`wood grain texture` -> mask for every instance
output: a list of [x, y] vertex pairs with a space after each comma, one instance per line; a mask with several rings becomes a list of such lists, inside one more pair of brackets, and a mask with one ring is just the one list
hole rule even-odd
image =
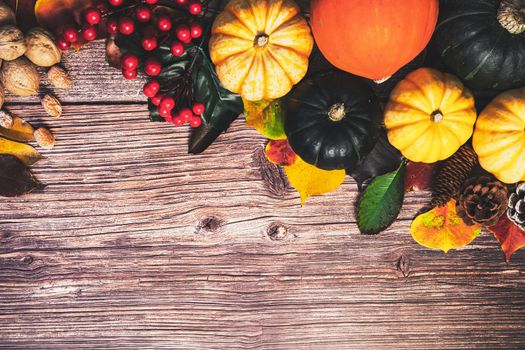
[[146, 107], [137, 93], [141, 83], [128, 83], [103, 65], [101, 42], [67, 58], [65, 64], [77, 79], [74, 91], [60, 94], [64, 103], [64, 117], [57, 119], [46, 118], [41, 107], [29, 100], [11, 98], [10, 108], [37, 125], [48, 125], [55, 133], [58, 145], [32, 170], [47, 187], [42, 191], [14, 199], [0, 199], [0, 348], [5, 349], [442, 349], [522, 349], [525, 345], [525, 251], [517, 252], [508, 266], [495, 239], [486, 231], [468, 247], [446, 254], [421, 248], [410, 238], [409, 227], [412, 216], [428, 201], [428, 193], [409, 193], [399, 220], [379, 237], [358, 235], [353, 205], [358, 194], [356, 184], [349, 179], [336, 192], [311, 199], [301, 208], [299, 197], [288, 185], [282, 172], [261, 157], [264, 139], [240, 120], [205, 153], [194, 157], [187, 154], [188, 129], [148, 122]]

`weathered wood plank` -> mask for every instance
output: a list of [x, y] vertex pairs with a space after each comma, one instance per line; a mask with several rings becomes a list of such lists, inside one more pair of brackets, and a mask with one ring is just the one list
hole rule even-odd
[[304, 207], [281, 173], [260, 156], [265, 140], [240, 120], [205, 153], [194, 157], [187, 154], [188, 129], [147, 122], [147, 110], [139, 93], [141, 82], [125, 82], [104, 61], [101, 42], [65, 59], [65, 63], [77, 79], [76, 88], [59, 96], [65, 102], [63, 119], [46, 118], [34, 99], [11, 99], [11, 108], [35, 124], [49, 125], [59, 140], [56, 149], [43, 152], [48, 158], [32, 168], [47, 189], [16, 199], [0, 199], [0, 345], [2, 349], [110, 348], [117, 349], [158, 348], [199, 349], [206, 348], [319, 349], [476, 349], [523, 348], [525, 344], [525, 283], [523, 278], [525, 252], [520, 251], [507, 266], [497, 243], [489, 233], [483, 233], [471, 246], [446, 254], [421, 248], [409, 237], [410, 219], [427, 200], [427, 193], [409, 194], [399, 221], [379, 237], [358, 235], [352, 206], [357, 196], [357, 186], [349, 178], [337, 192], [310, 199]]

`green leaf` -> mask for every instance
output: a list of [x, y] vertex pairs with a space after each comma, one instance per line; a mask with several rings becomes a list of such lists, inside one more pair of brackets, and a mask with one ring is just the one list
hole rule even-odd
[[253, 102], [244, 100], [244, 114], [246, 118], [246, 125], [254, 128], [265, 137], [272, 140], [282, 140], [287, 138], [284, 129], [284, 114], [281, 99], [270, 101], [261, 101]]
[[32, 191], [40, 185], [40, 184], [32, 175], [25, 164], [15, 156], [6, 154], [0, 154], [0, 196], [10, 197], [19, 196]]
[[402, 206], [404, 197], [404, 181], [405, 163], [402, 163], [396, 171], [375, 178], [365, 190], [358, 204], [357, 219], [358, 226], [361, 232], [365, 234], [377, 234], [384, 230], [394, 222], [398, 216]]

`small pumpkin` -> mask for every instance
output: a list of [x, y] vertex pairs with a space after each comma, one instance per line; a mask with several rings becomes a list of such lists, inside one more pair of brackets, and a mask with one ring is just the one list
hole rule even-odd
[[414, 59], [418, 54], [424, 50], [432, 35], [438, 18], [438, 0], [376, 0], [372, 1], [354, 0], [313, 0], [311, 4], [311, 24], [316, 43], [323, 54], [334, 66], [351, 73], [375, 80], [383, 80], [389, 77], [402, 67]]
[[434, 49], [446, 65], [470, 87], [474, 89], [490, 89], [505, 90], [525, 86], [525, 70], [523, 66], [525, 59], [525, 0], [513, 0], [453, 1], [441, 1], [441, 10], [440, 17], [433, 40]]
[[501, 181], [507, 183], [513, 183], [525, 181], [525, 87], [503, 93], [496, 97], [482, 112], [477, 121], [473, 138], [473, 147], [479, 158], [480, 165], [486, 170], [494, 175]]
[[307, 22], [301, 15], [299, 6], [293, 0], [231, 0], [215, 20], [209, 44], [211, 58], [216, 67], [216, 71], [219, 79], [226, 89], [239, 94], [244, 98], [251, 101], [268, 100], [279, 98], [288, 93], [306, 74], [308, 67], [308, 59], [313, 47], [313, 39]]
[[471, 137], [476, 119], [475, 101], [472, 95], [455, 76], [427, 68], [420, 68], [406, 76], [393, 90], [385, 111], [385, 124], [389, 141], [395, 147], [408, 159], [415, 162], [433, 163], [450, 157]]
[[292, 148], [304, 161], [324, 170], [346, 169], [356, 167], [372, 149], [380, 133], [382, 114], [380, 105], [370, 86], [366, 82], [359, 78], [343, 72], [327, 72], [303, 81], [286, 97], [285, 106], [285, 132]]

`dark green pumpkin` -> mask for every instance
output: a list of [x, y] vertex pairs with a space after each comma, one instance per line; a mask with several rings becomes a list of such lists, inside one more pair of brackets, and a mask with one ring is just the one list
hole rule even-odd
[[330, 72], [317, 75], [312, 78], [304, 80], [287, 96], [285, 103], [285, 132], [292, 148], [304, 161], [325, 170], [346, 169], [356, 167], [372, 149], [378, 137], [381, 128], [382, 112], [380, 105], [371, 87], [362, 79], [343, 72]]
[[434, 35], [433, 44], [435, 51], [442, 59], [444, 63], [470, 87], [474, 89], [488, 89], [505, 90], [525, 85], [525, 0], [441, 0], [440, 5], [440, 18]]

